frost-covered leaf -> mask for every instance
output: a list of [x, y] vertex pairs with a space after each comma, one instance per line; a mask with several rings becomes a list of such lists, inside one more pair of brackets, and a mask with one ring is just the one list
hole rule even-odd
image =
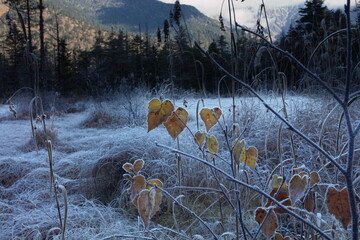
[[134, 174], [137, 174], [142, 168], [144, 164], [144, 160], [140, 159], [139, 159], [134, 162], [132, 172], [133, 170]]
[[304, 196], [308, 182], [308, 177], [307, 175], [301, 176], [297, 174], [291, 178], [289, 186], [289, 193], [291, 202], [294, 203]]
[[198, 131], [195, 133], [195, 137], [194, 139], [195, 143], [199, 145], [199, 147], [201, 147], [205, 139], [205, 134], [202, 132]]
[[310, 190], [305, 197], [304, 202], [304, 208], [309, 212], [314, 212], [315, 208], [315, 192], [312, 190]]
[[243, 149], [242, 153], [240, 157], [240, 161], [243, 162], [250, 167], [250, 168], [255, 169], [255, 167], [257, 160], [258, 156], [258, 152], [257, 148], [253, 147], [250, 147], [246, 149]]
[[310, 173], [311, 185], [313, 186], [318, 183], [321, 182], [321, 178], [319, 174], [317, 173], [319, 172], [314, 172], [316, 171]]
[[154, 207], [150, 215], [150, 217], [154, 216], [155, 214], [158, 210], [161, 203], [162, 197], [162, 192], [160, 189], [156, 188], [155, 188], [151, 185], [155, 185], [159, 187], [163, 187], [163, 183], [158, 179], [151, 179], [153, 180], [149, 180], [147, 185], [146, 187], [147, 189], [151, 189], [155, 191], [154, 202]]
[[147, 190], [149, 189], [145, 189], [140, 192], [137, 202], [138, 206], [138, 212], [143, 222], [145, 227], [146, 227], [150, 224], [149, 223], [151, 217], [151, 214], [154, 208], [155, 202], [155, 191]]
[[172, 138], [176, 139], [176, 138], [183, 130], [186, 126], [186, 125], [188, 118], [188, 112], [184, 109], [180, 107], [167, 119], [167, 120], [164, 124], [168, 132]]
[[123, 164], [122, 167], [127, 173], [133, 173], [132, 168], [133, 170], [133, 165], [132, 164], [127, 162], [128, 163]]
[[330, 186], [327, 190], [326, 197], [326, 203], [328, 207], [330, 213], [334, 215], [339, 222], [343, 225], [344, 229], [347, 229], [348, 224], [351, 222], [351, 215], [349, 201], [348, 194], [348, 190], [346, 187], [339, 191], [334, 187]]
[[206, 143], [208, 150], [212, 153], [217, 153], [218, 149], [218, 142], [215, 136], [211, 135], [211, 136], [207, 138]]
[[174, 107], [171, 101], [170, 100], [166, 100], [162, 103], [161, 104], [159, 109], [159, 104], [158, 104], [160, 100], [156, 99], [152, 99], [149, 104], [148, 121], [148, 132], [154, 129], [162, 123], [170, 116], [174, 109]]
[[149, 111], [156, 112], [160, 110], [161, 108], [161, 101], [158, 99], [155, 98], [153, 99], [149, 102], [148, 107]]
[[275, 240], [290, 240], [290, 237], [283, 237], [281, 234], [277, 233], [276, 232], [274, 239]]
[[[291, 201], [289, 198], [289, 194], [287, 189], [281, 188], [276, 198], [275, 199], [280, 202], [285, 206], [291, 206]], [[275, 212], [281, 214], [286, 212], [286, 211], [279, 207], [277, 207], [273, 209]], [[278, 188], [275, 188], [271, 191], [270, 196], [275, 197], [276, 191], [277, 193]], [[274, 202], [271, 200], [269, 198], [265, 206], [265, 207], [269, 207]]]
[[207, 133], [215, 124], [216, 124], [222, 113], [220, 108], [215, 108], [212, 110], [211, 110], [208, 108], [203, 108], [200, 112], [201, 119], [202, 119], [205, 125]]
[[[273, 190], [274, 189], [278, 189], [280, 186], [283, 180], [283, 178], [282, 177], [275, 174], [276, 175], [273, 175], [272, 179], [270, 183], [270, 184]], [[285, 181], [283, 185], [282, 184], [282, 189], [287, 191], [287, 185]]]
[[[267, 218], [261, 229], [264, 235], [269, 239], [273, 236], [278, 227], [278, 220], [276, 214], [272, 211], [270, 209], [270, 211]], [[264, 219], [267, 214], [267, 210], [266, 210], [263, 208], [257, 208], [255, 214], [255, 220], [257, 221], [260, 226], [264, 220]]]
[[144, 176], [140, 175], [134, 177], [131, 185], [129, 189], [127, 190], [130, 195], [130, 199], [133, 200], [141, 191], [142, 190], [146, 187], [146, 181]]
[[233, 148], [233, 153], [234, 161], [238, 164], [240, 164], [240, 158], [244, 149], [245, 143], [245, 141], [243, 140], [239, 141], [236, 141], [236, 142]]

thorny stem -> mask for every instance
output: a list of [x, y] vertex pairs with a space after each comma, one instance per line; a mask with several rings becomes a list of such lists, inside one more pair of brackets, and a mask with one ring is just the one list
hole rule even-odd
[[260, 189], [259, 187], [248, 184], [237, 179], [233, 177], [229, 174], [225, 172], [225, 171], [202, 159], [187, 153], [179, 151], [176, 149], [157, 143], [155, 143], [156, 145], [157, 146], [168, 150], [174, 153], [177, 153], [201, 162], [219, 172], [229, 179], [229, 180], [241, 185], [254, 191], [258, 193], [259, 193], [267, 198], [272, 201], [289, 214], [306, 224], [316, 231], [322, 236], [326, 239], [331, 240], [331, 237], [330, 237], [323, 231], [311, 222], [309, 220], [305, 219], [296, 213], [292, 211], [285, 206], [269, 194]]
[[208, 52], [204, 50], [195, 42], [195, 44], [200, 51], [204, 54], [221, 70], [227, 75], [234, 80], [238, 82], [243, 86], [257, 98], [258, 98], [261, 103], [270, 111], [289, 127], [288, 128], [297, 134], [301, 137], [321, 153], [340, 170], [338, 171], [342, 172], [344, 175], [346, 170], [337, 162], [334, 159], [334, 158], [317, 144], [297, 129], [283, 117], [265, 102], [265, 101], [252, 87], [236, 77], [230, 73], [224, 68], [213, 58], [211, 56]]

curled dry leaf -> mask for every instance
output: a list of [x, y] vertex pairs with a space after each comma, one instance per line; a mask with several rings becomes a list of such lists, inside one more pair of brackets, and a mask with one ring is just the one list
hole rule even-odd
[[233, 148], [233, 153], [234, 161], [238, 164], [240, 164], [240, 158], [243, 151], [244, 150], [245, 142], [246, 141], [242, 140], [240, 141], [236, 141], [236, 142]]
[[132, 172], [133, 170], [134, 174], [136, 174], [142, 169], [144, 164], [144, 160], [140, 159], [139, 159], [134, 162]]
[[208, 108], [203, 108], [200, 112], [201, 119], [202, 119], [205, 125], [207, 133], [216, 123], [217, 123], [222, 113], [220, 108], [215, 108], [212, 110], [211, 110]]
[[195, 134], [194, 140], [196, 144], [198, 144], [199, 147], [201, 147], [205, 139], [205, 134], [203, 132], [197, 131]]
[[167, 119], [167, 120], [164, 124], [168, 132], [172, 138], [176, 139], [177, 136], [183, 131], [186, 126], [186, 125], [188, 118], [188, 112], [184, 109], [180, 107]]
[[255, 169], [255, 166], [257, 161], [258, 155], [258, 151], [256, 147], [250, 147], [246, 149], [243, 149], [242, 153], [240, 157], [240, 161], [243, 162], [250, 167], [250, 168]]
[[211, 135], [211, 136], [207, 138], [206, 143], [208, 150], [212, 153], [217, 153], [218, 149], [218, 142], [215, 136]]
[[[270, 211], [267, 218], [261, 229], [264, 235], [269, 239], [273, 236], [278, 227], [278, 220], [276, 215], [273, 210], [272, 212], [270, 209]], [[255, 219], [258, 223], [260, 226], [264, 220], [265, 216], [266, 216], [268, 211], [263, 208], [257, 208], [255, 212]]]
[[155, 202], [155, 191], [145, 189], [141, 191], [138, 198], [137, 203], [138, 212], [143, 222], [145, 227], [146, 227], [149, 225], [150, 217], [151, 219], [151, 214], [154, 208]]
[[308, 182], [308, 177], [307, 175], [301, 176], [297, 174], [296, 174], [291, 178], [289, 186], [289, 193], [291, 202], [294, 203], [304, 196]]
[[349, 201], [348, 194], [348, 190], [346, 187], [339, 191], [334, 187], [330, 186], [327, 190], [326, 196], [326, 200], [325, 200], [328, 207], [330, 213], [334, 215], [339, 222], [343, 225], [344, 229], [347, 229], [348, 224], [351, 222], [351, 215]]
[[162, 123], [170, 116], [174, 109], [174, 107], [171, 101], [170, 100], [166, 100], [162, 103], [159, 104], [160, 100], [156, 99], [154, 99], [149, 102], [148, 110], [149, 108], [148, 117], [148, 132], [154, 129]]
[[130, 195], [130, 199], [133, 200], [134, 200], [137, 195], [146, 187], [146, 181], [144, 176], [140, 175], [134, 177], [131, 185], [129, 189], [127, 190]]

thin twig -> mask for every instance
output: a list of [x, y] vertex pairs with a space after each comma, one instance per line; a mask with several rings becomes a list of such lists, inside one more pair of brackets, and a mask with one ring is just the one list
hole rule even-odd
[[211, 56], [208, 52], [204, 50], [195, 42], [195, 44], [200, 51], [204, 54], [221, 70], [231, 78], [236, 81], [238, 82], [259, 99], [262, 104], [276, 116], [289, 127], [289, 129], [296, 133], [311, 145], [315, 148], [333, 163], [339, 170], [341, 172], [345, 174], [345, 170], [339, 163], [335, 161], [333, 157], [317, 144], [297, 129], [283, 117], [278, 113], [271, 107], [265, 101], [252, 87], [236, 77], [230, 73], [225, 69], [214, 59]]
[[278, 51], [287, 56], [292, 60], [298, 65], [307, 73], [324, 87], [336, 100], [340, 105], [344, 107], [344, 103], [336, 93], [328, 86], [326, 82], [325, 82], [317, 75], [305, 66], [289, 52], [282, 49], [269, 42], [265, 37], [247, 28], [236, 23], [236, 26], [240, 28], [244, 31], [248, 32], [259, 37], [267, 44], [272, 48]]
[[232, 176], [221, 169], [215, 166], [209, 162], [207, 162], [202, 159], [187, 153], [179, 151], [176, 149], [161, 144], [155, 143], [156, 145], [157, 146], [168, 150], [174, 153], [177, 153], [201, 162], [215, 170], [219, 172], [229, 179], [229, 180], [241, 185], [254, 191], [259, 193], [275, 203], [282, 209], [291, 215], [304, 223], [308, 225], [316, 231], [322, 236], [326, 239], [331, 240], [331, 237], [330, 237], [323, 231], [311, 222], [292, 211], [277, 200], [269, 194], [260, 189], [259, 187], [251, 185], [234, 178]]

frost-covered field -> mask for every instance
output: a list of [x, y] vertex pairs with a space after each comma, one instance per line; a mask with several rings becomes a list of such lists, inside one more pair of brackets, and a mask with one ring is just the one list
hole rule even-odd
[[[54, 169], [58, 182], [67, 188], [69, 206], [65, 239], [108, 239], [113, 235], [122, 236], [117, 239], [128, 239], [124, 236], [144, 236], [143, 229], [137, 218], [136, 208], [129, 202], [126, 192], [127, 185], [121, 176], [124, 172], [121, 168], [123, 163], [141, 158], [145, 160], [144, 175], [149, 178], [158, 178], [162, 180], [165, 188], [175, 187], [177, 176], [177, 162], [174, 154], [155, 146], [155, 142], [176, 148], [178, 143], [170, 137], [163, 126], [159, 127], [148, 133], [146, 119], [148, 98], [140, 95], [137, 99], [126, 102], [123, 98], [98, 103], [91, 101], [76, 103], [80, 107], [56, 111], [56, 105], [46, 122], [52, 134]], [[60, 239], [58, 215], [54, 195], [50, 190], [48, 155], [46, 149], [41, 146], [38, 150], [32, 140], [30, 122], [25, 117], [19, 120], [13, 118], [6, 105], [0, 105], [0, 239], [21, 239], [34, 230], [29, 239]], [[259, 149], [259, 160], [257, 168], [253, 173], [259, 183], [264, 184], [268, 173], [278, 164], [280, 158], [277, 150], [280, 122], [255, 99], [248, 97], [237, 97], [236, 102], [236, 120], [240, 127], [240, 131], [247, 144], [255, 146]], [[319, 97], [293, 96], [285, 99], [290, 121], [312, 139], [317, 141], [319, 132], [324, 119], [334, 106], [333, 102]], [[179, 223], [175, 223], [171, 214], [172, 206], [165, 197], [159, 214], [153, 218], [150, 226], [159, 238], [166, 239], [168, 235], [176, 236], [168, 228], [172, 228], [179, 232]], [[183, 158], [183, 186], [207, 186], [212, 184], [204, 181], [203, 166], [191, 159]], [[297, 156], [300, 163], [310, 168], [319, 167], [318, 155], [299, 138], [295, 137]], [[215, 99], [204, 99], [204, 106], [210, 108], [221, 105], [224, 117], [221, 121], [222, 125], [228, 127], [230, 140], [232, 125], [232, 99]], [[193, 133], [197, 130], [196, 113], [197, 105], [204, 107], [198, 99], [186, 98], [186, 105], [183, 98], [175, 100], [175, 105], [185, 108], [189, 113], [188, 126]], [[180, 149], [188, 153], [199, 155], [191, 134], [185, 129], [179, 137]], [[219, 126], [215, 126], [210, 132], [218, 138], [220, 158], [229, 159], [224, 136]], [[291, 158], [289, 132], [283, 125], [281, 136], [282, 159]], [[248, 196], [244, 201], [244, 207], [250, 207], [243, 218], [253, 223], [253, 211], [256, 206]], [[333, 144], [332, 133], [336, 128], [331, 120], [324, 132], [325, 146]], [[280, 97], [266, 97], [267, 102], [282, 114], [283, 104]], [[182, 234], [202, 234], [203, 230], [197, 222], [190, 231]], [[199, 121], [199, 128], [204, 130], [203, 122]], [[227, 231], [234, 231], [230, 222]], [[197, 198], [190, 201], [196, 207]], [[187, 198], [187, 191], [182, 193]], [[175, 191], [174, 195], [181, 195]], [[177, 235], [176, 239], [183, 239]], [[62, 197], [60, 201], [63, 208]], [[166, 220], [162, 219], [169, 215]], [[211, 224], [215, 224], [216, 219]]]

